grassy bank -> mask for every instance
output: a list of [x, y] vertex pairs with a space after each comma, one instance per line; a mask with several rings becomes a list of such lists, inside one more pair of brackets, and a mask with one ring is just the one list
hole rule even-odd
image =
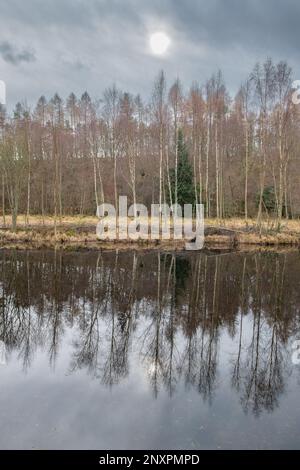
[[[59, 246], [66, 249], [70, 247], [74, 249], [80, 248], [125, 249], [138, 249], [183, 250], [185, 246], [185, 240], [141, 240], [133, 241], [128, 239], [120, 241], [99, 241], [96, 236], [96, 226], [98, 221], [97, 217], [64, 217], [57, 221], [56, 232], [54, 226], [54, 219], [50, 217], [30, 216], [28, 225], [24, 216], [20, 216], [18, 220], [18, 228], [14, 233], [11, 229], [11, 218], [6, 216], [6, 225], [0, 224], [0, 247], [33, 247], [38, 248]], [[245, 221], [241, 219], [229, 219], [225, 220], [207, 219], [205, 223], [205, 246], [225, 248], [248, 246], [271, 246], [275, 247], [284, 246], [300, 246], [300, 221], [283, 221], [279, 232], [275, 223], [271, 220], [264, 222], [260, 231], [256, 226], [255, 221], [251, 220]]]

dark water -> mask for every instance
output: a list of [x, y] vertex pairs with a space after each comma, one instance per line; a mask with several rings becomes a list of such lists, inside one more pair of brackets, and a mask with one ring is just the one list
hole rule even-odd
[[300, 253], [283, 254], [269, 253], [217, 255], [200, 253], [176, 256], [163, 254], [27, 252], [0, 251], [0, 339], [1, 343], [0, 388], [0, 449], [20, 448], [111, 449], [141, 448], [148, 449], [300, 448], [300, 367], [292, 364], [292, 346], [300, 331]]

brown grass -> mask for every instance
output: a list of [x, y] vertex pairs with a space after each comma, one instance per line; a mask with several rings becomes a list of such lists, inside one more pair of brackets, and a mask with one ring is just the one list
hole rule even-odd
[[[18, 221], [18, 228], [16, 232], [11, 232], [11, 218], [7, 216], [5, 229], [0, 223], [0, 246], [31, 246], [39, 248], [59, 246], [65, 249], [71, 248], [78, 249], [82, 248], [111, 249], [138, 249], [147, 250], [151, 249], [183, 250], [185, 245], [184, 241], [163, 240], [159, 241], [128, 240], [122, 241], [98, 241], [96, 235], [97, 217], [66, 216], [57, 221], [57, 234], [55, 238], [54, 229], [54, 218], [50, 217], [31, 216], [27, 227], [25, 221], [25, 216], [19, 216]], [[235, 218], [220, 221], [213, 219], [207, 219], [204, 227], [214, 227], [234, 231], [231, 235], [223, 234], [221, 229], [220, 234], [206, 235], [205, 240], [206, 247], [240, 247], [246, 245], [251, 246], [300, 246], [300, 221], [283, 221], [280, 231], [276, 230], [276, 225], [274, 221], [264, 221], [261, 231], [257, 230], [254, 220], [246, 220]]]

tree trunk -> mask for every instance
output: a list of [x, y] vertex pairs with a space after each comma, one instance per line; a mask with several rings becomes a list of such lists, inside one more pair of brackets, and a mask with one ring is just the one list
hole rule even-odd
[[98, 198], [97, 183], [97, 172], [95, 158], [93, 155], [92, 160], [93, 160], [93, 164], [94, 182], [94, 188], [95, 196], [96, 208], [98, 208], [99, 204]]
[[246, 222], [248, 218], [248, 172], [249, 152], [249, 132], [247, 118], [245, 120], [245, 148], [246, 146], [245, 153], [245, 177], [244, 198], [244, 215]]
[[162, 201], [163, 193], [162, 195], [163, 187], [163, 134], [162, 125], [160, 125], [159, 147], [159, 157], [160, 161], [159, 166], [159, 213], [160, 225], [162, 221]]
[[279, 120], [277, 132], [278, 132], [278, 142], [279, 164], [279, 177], [278, 194], [277, 199], [278, 197], [277, 210], [277, 221], [278, 231], [280, 228], [282, 218], [283, 204], [283, 194], [284, 176], [283, 172], [284, 170], [284, 166], [283, 143], [283, 136], [282, 115], [282, 111], [280, 108], [278, 118]]
[[12, 211], [12, 231], [15, 232], [17, 228], [17, 224], [18, 210], [16, 204], [15, 204]]
[[205, 187], [206, 199], [206, 215], [209, 219], [210, 214], [209, 205], [209, 160], [210, 140], [210, 119], [208, 119], [207, 126], [207, 136], [206, 155], [206, 183]]
[[219, 152], [218, 131], [218, 124], [216, 121], [215, 134], [215, 159], [216, 173], [215, 177], [216, 191], [216, 216], [218, 220], [220, 217], [220, 204], [219, 183], [220, 172], [219, 163]]
[[5, 228], [6, 224], [5, 205], [5, 177], [3, 173], [2, 178], [2, 202], [3, 220], [3, 225]]
[[43, 176], [42, 176], [41, 193], [41, 207], [42, 217], [42, 221], [43, 225], [45, 224], [44, 209], [44, 183]]
[[175, 130], [175, 204], [178, 204], [178, 135], [177, 116], [177, 110], [176, 108], [175, 116], [175, 120], [174, 124]]
[[97, 164], [98, 174], [100, 186], [100, 191], [101, 203], [103, 203], [105, 202], [104, 193], [102, 177], [100, 167], [100, 163], [98, 160]]

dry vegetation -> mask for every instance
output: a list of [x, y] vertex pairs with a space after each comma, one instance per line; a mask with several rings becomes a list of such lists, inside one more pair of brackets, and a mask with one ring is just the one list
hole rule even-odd
[[[97, 239], [96, 232], [97, 218], [90, 216], [83, 217], [77, 216], [63, 217], [58, 223], [55, 237], [54, 221], [53, 217], [31, 216], [28, 224], [25, 216], [19, 216], [17, 231], [12, 231], [10, 217], [6, 217], [6, 227], [0, 225], [0, 246], [31, 247], [39, 248], [59, 246], [65, 249], [71, 248], [76, 249], [84, 248], [93, 249], [137, 249], [184, 250], [185, 246], [184, 240], [151, 240], [127, 240], [106, 241]], [[275, 247], [286, 246], [300, 246], [300, 221], [291, 220], [283, 222], [279, 232], [276, 228], [276, 224], [270, 220], [263, 223], [259, 231], [254, 220], [247, 221], [237, 218], [223, 220], [205, 219], [205, 246], [211, 248], [241, 248], [245, 246], [271, 246]]]

